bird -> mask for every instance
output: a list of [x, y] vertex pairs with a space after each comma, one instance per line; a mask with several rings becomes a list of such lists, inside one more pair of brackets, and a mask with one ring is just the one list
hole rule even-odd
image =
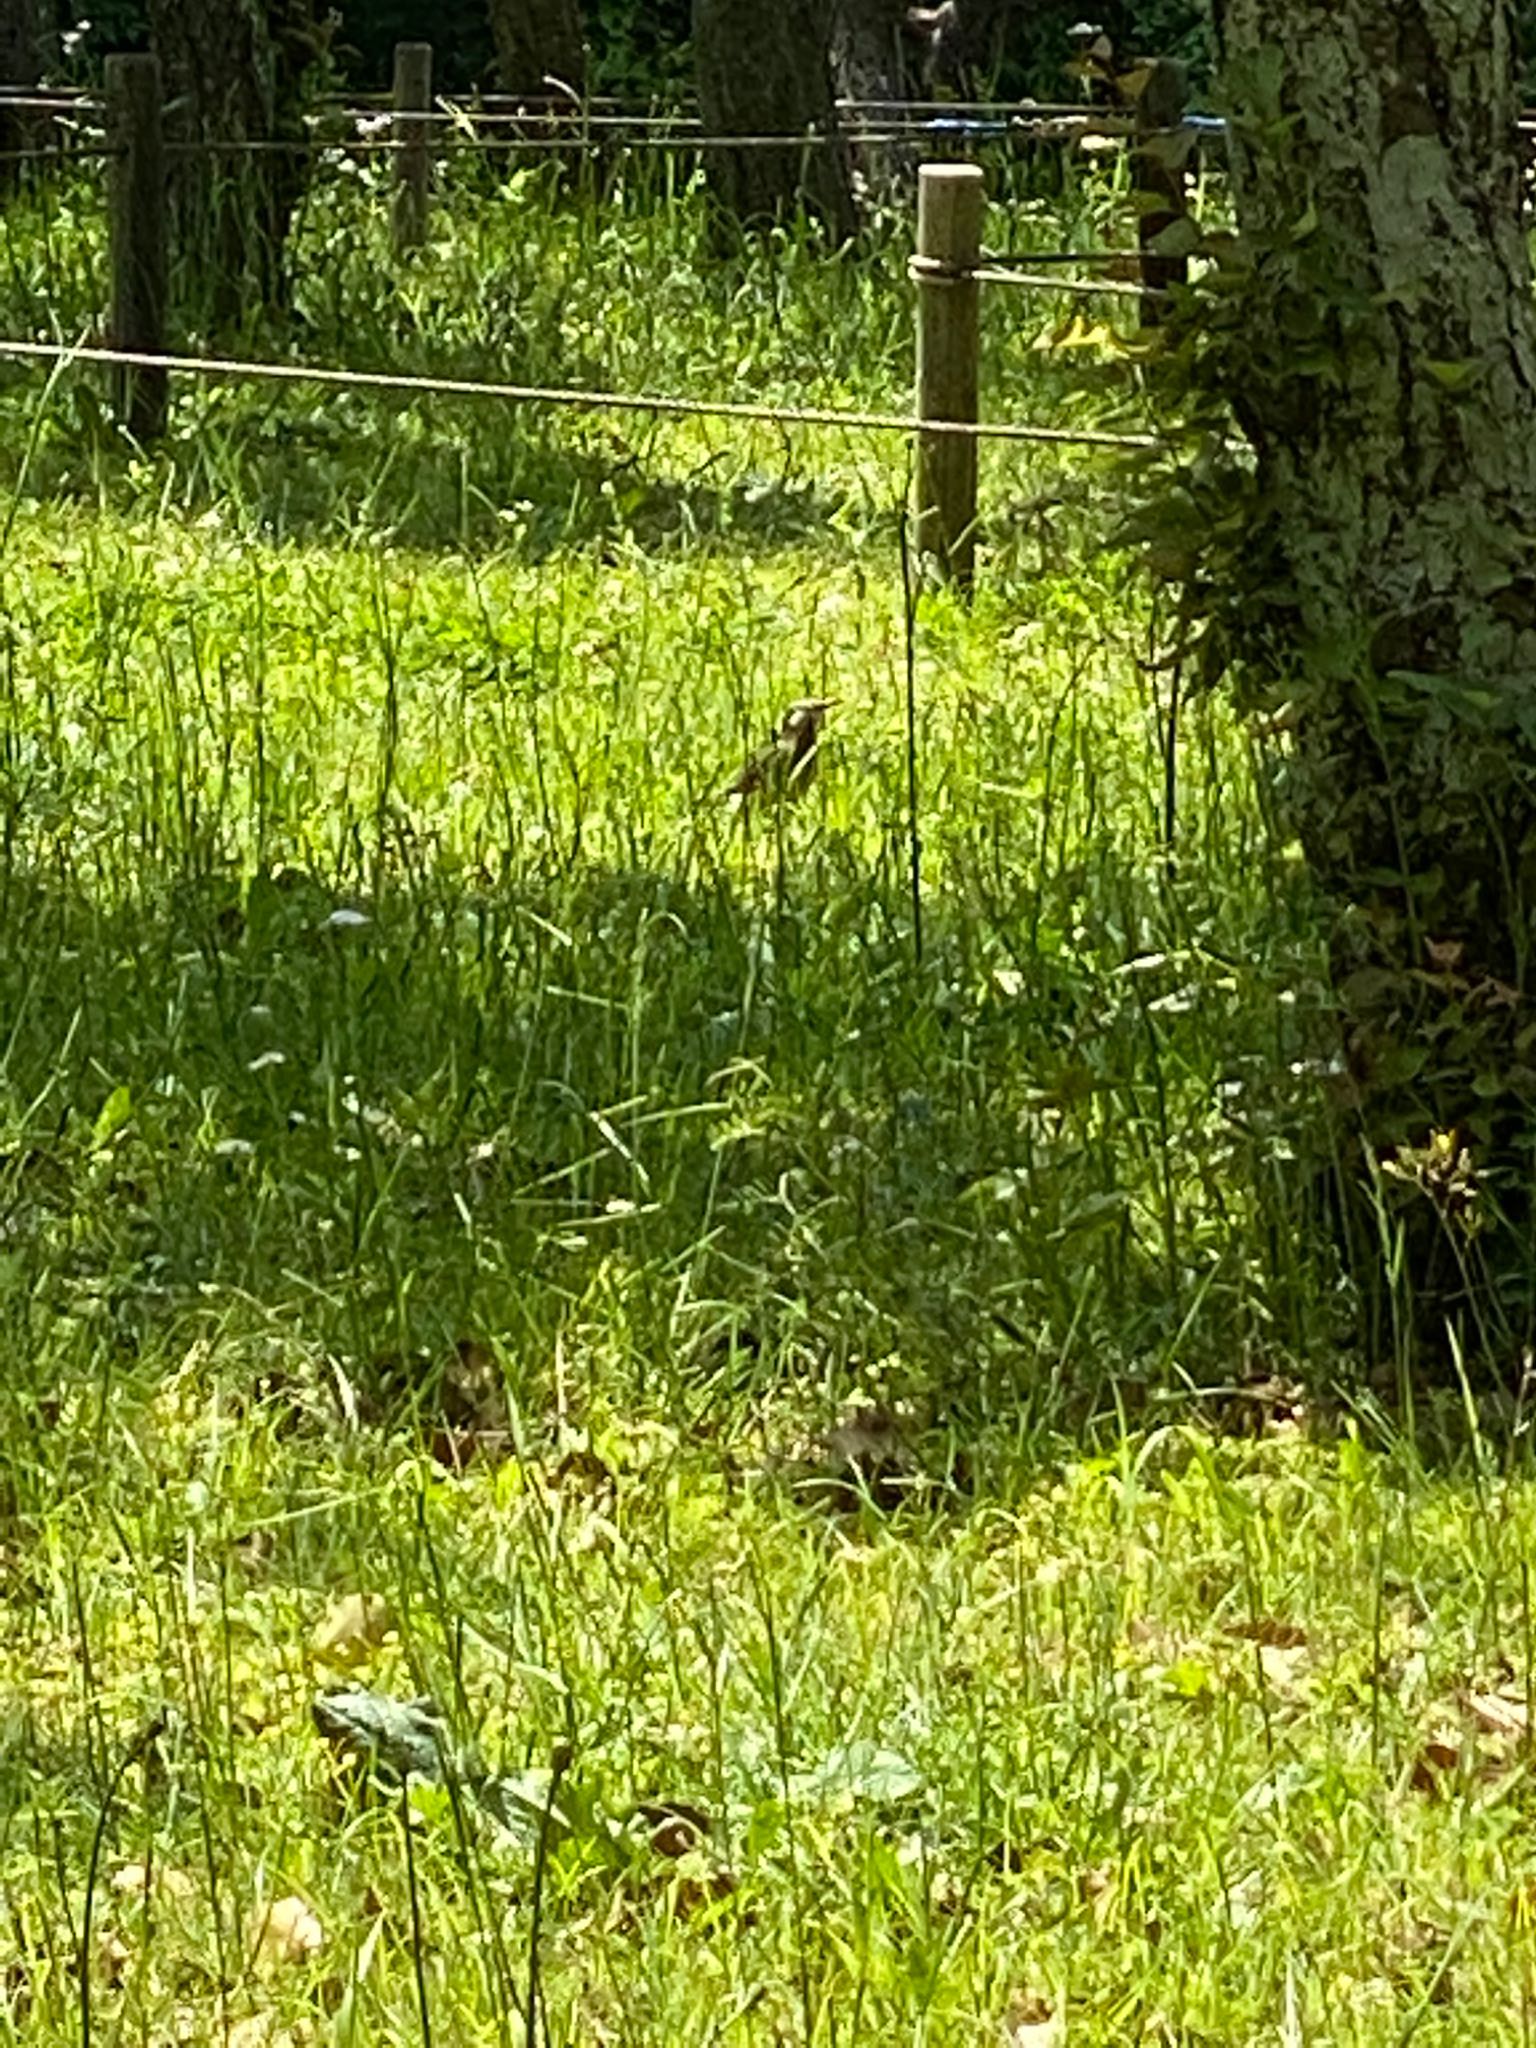
[[796, 700], [785, 710], [775, 734], [753, 753], [726, 793], [746, 804], [756, 797], [771, 802], [798, 800], [815, 780], [822, 731], [827, 715], [838, 700], [826, 697], [809, 697]]

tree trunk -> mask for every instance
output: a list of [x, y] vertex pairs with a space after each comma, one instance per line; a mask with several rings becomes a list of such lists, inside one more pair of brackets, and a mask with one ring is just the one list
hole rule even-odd
[[[907, 0], [833, 0], [830, 54], [834, 86], [838, 98], [860, 103], [845, 116], [848, 128], [880, 126], [901, 118], [905, 104], [914, 97], [919, 82], [919, 50], [907, 21]], [[853, 155], [867, 187], [889, 191], [913, 178], [920, 151], [914, 142], [908, 140], [889, 143], [860, 143]]]
[[[36, 86], [58, 58], [58, 25], [53, 0], [0, 0], [0, 83], [21, 87]], [[0, 189], [13, 182], [22, 166], [5, 160], [5, 154], [38, 146], [48, 132], [46, 123], [23, 111], [0, 111]]]
[[586, 58], [580, 0], [488, 0], [501, 84], [508, 93], [542, 98], [565, 87], [579, 99], [586, 92]]
[[991, 91], [991, 81], [1001, 64], [1014, 0], [943, 0], [936, 7], [914, 6], [908, 11], [909, 24], [925, 45], [930, 81], [964, 98], [979, 98]]
[[[167, 142], [214, 146], [172, 157], [170, 202], [175, 251], [209, 287], [208, 317], [215, 326], [230, 325], [253, 306], [280, 307], [285, 297], [284, 253], [287, 235], [307, 182], [309, 158], [304, 149], [303, 102], [309, 76], [323, 58], [329, 30], [316, 14], [316, 0], [147, 0], [151, 42], [163, 62], [167, 103]], [[293, 152], [262, 147], [242, 155], [241, 144], [295, 143]]]
[[907, 23], [907, 0], [836, 0], [832, 10], [831, 63], [838, 96], [855, 101], [881, 103], [892, 112], [913, 96], [914, 40]]
[[745, 224], [762, 224], [784, 216], [801, 203], [821, 218], [840, 241], [855, 232], [856, 222], [847, 158], [839, 133], [829, 65], [830, 22], [821, 0], [694, 0], [694, 54], [702, 121], [706, 135], [752, 138], [795, 137], [782, 148], [759, 146], [710, 150], [707, 160], [711, 185], [724, 207]]
[[1536, 1296], [1536, 968], [1536, 333], [1517, 153], [1516, 55], [1507, 0], [1216, 0], [1213, 11], [1229, 115], [1234, 196], [1249, 262], [1224, 382], [1257, 458], [1251, 517], [1234, 556], [1230, 646], [1251, 702], [1277, 713], [1290, 738], [1277, 766], [1280, 800], [1332, 911], [1332, 973], [1342, 1015], [1357, 1183], [1375, 1187], [1356, 1209], [1380, 1248], [1381, 1203], [1402, 1235], [1419, 1336], [1439, 1341], [1456, 1325], [1468, 1350], [1508, 1354], [1530, 1340]]

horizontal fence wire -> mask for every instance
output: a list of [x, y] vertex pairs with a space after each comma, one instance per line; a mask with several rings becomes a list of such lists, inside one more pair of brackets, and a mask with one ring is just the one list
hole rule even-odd
[[[171, 161], [268, 156], [318, 158], [386, 156], [410, 153], [438, 158], [462, 154], [561, 155], [602, 152], [615, 154], [656, 152], [678, 154], [748, 151], [796, 152], [891, 147], [928, 140], [953, 139], [924, 129], [844, 131], [834, 135], [718, 135], [701, 133], [678, 136], [604, 134], [598, 138], [581, 134], [484, 137], [455, 133], [440, 138], [382, 134], [362, 137], [327, 137], [313, 134], [290, 138], [257, 137], [176, 139], [165, 142], [164, 155]], [[0, 151], [0, 163], [108, 161], [122, 153], [118, 144], [90, 143]], [[420, 122], [424, 116], [411, 111], [388, 117], [390, 127]], [[1015, 128], [997, 133], [1023, 137], [1025, 131]]]
[[995, 270], [1041, 266], [1078, 264], [1090, 267], [1121, 265], [1140, 266], [1140, 251], [1130, 249], [1086, 251], [1081, 250], [998, 251], [982, 248], [979, 261]]
[[88, 145], [51, 148], [28, 148], [0, 150], [0, 164], [46, 163], [55, 165], [72, 162], [103, 162], [112, 160], [124, 154], [119, 145]]
[[1073, 279], [1049, 275], [1036, 275], [1008, 268], [983, 265], [955, 274], [978, 283], [1041, 292], [1090, 297], [1117, 296], [1141, 299], [1161, 299], [1168, 295], [1162, 290], [1117, 279]]
[[[382, 126], [402, 115], [433, 126], [472, 128], [507, 126], [559, 126], [578, 132], [623, 128], [704, 133], [704, 122], [695, 114], [655, 113], [587, 113], [578, 108], [498, 110], [439, 100], [432, 108], [399, 108], [390, 103], [380, 107], [329, 110], [306, 117], [316, 124], [338, 118], [360, 126]], [[903, 110], [893, 102], [891, 111], [879, 115], [872, 109], [854, 123], [839, 123], [839, 134], [867, 129], [926, 132], [936, 128], [981, 126], [1000, 129], [1039, 122], [1125, 123], [1127, 116], [1084, 108], [1042, 116], [1025, 109], [968, 110], [954, 107], [930, 111], [914, 107]]]
[[82, 98], [59, 98], [41, 94], [19, 94], [0, 91], [0, 113], [21, 112], [59, 116], [72, 116], [78, 113], [98, 109], [102, 102]]
[[989, 423], [923, 419], [895, 413], [824, 407], [791, 407], [757, 403], [352, 370], [343, 367], [167, 354], [0, 338], [0, 360], [93, 364], [240, 381], [263, 381], [415, 396], [444, 396], [596, 411], [648, 414], [664, 417], [715, 418], [780, 426], [808, 426], [1100, 449], [1149, 450], [1163, 445], [1157, 436], [1085, 429], [1061, 429], [1016, 422]]
[[[176, 141], [165, 144], [165, 155], [176, 159], [284, 154], [292, 156], [426, 154], [434, 157], [461, 154], [543, 154], [651, 152], [772, 151], [799, 153], [864, 145], [881, 146], [908, 138], [881, 135], [863, 136], [705, 135], [671, 138], [648, 135], [594, 139], [574, 134], [567, 136], [495, 137], [452, 136], [443, 140], [378, 137], [332, 139], [311, 137], [293, 139], [245, 138]], [[420, 117], [405, 113], [398, 118], [404, 125]]]
[[[695, 102], [686, 98], [674, 109], [657, 110], [655, 102], [626, 102], [620, 95], [577, 95], [552, 91], [546, 95], [489, 93], [468, 97], [440, 96], [435, 104], [434, 119], [550, 119], [675, 122], [699, 120]], [[834, 102], [839, 113], [890, 114], [903, 121], [918, 115], [952, 119], [1049, 121], [1115, 118], [1115, 112], [1080, 102], [908, 99], [898, 97], [844, 96]], [[64, 113], [101, 109], [106, 105], [97, 88], [0, 83], [0, 110], [17, 109]], [[312, 118], [343, 117], [375, 119], [393, 112], [392, 94], [355, 92], [322, 97]], [[1535, 105], [1521, 110], [1519, 126], [1536, 133]], [[1202, 126], [1224, 125], [1218, 118], [1196, 114], [1186, 118]]]

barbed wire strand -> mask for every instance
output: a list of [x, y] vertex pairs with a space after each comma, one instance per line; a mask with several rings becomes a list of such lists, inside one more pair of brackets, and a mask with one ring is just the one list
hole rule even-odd
[[1163, 445], [1157, 436], [1084, 429], [1060, 429], [1027, 424], [925, 420], [903, 414], [824, 407], [794, 407], [745, 402], [362, 371], [330, 366], [181, 355], [0, 338], [0, 359], [92, 364], [245, 381], [268, 381], [417, 396], [447, 396], [599, 411], [643, 413], [666, 417], [730, 419], [778, 426], [797, 425], [1090, 448], [1145, 450]]

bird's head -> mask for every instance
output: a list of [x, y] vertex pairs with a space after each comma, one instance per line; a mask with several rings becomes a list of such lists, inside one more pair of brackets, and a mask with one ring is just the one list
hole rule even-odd
[[781, 722], [780, 735], [781, 739], [793, 739], [818, 733], [829, 711], [834, 707], [838, 700], [830, 697], [808, 697], [797, 700], [788, 707]]

